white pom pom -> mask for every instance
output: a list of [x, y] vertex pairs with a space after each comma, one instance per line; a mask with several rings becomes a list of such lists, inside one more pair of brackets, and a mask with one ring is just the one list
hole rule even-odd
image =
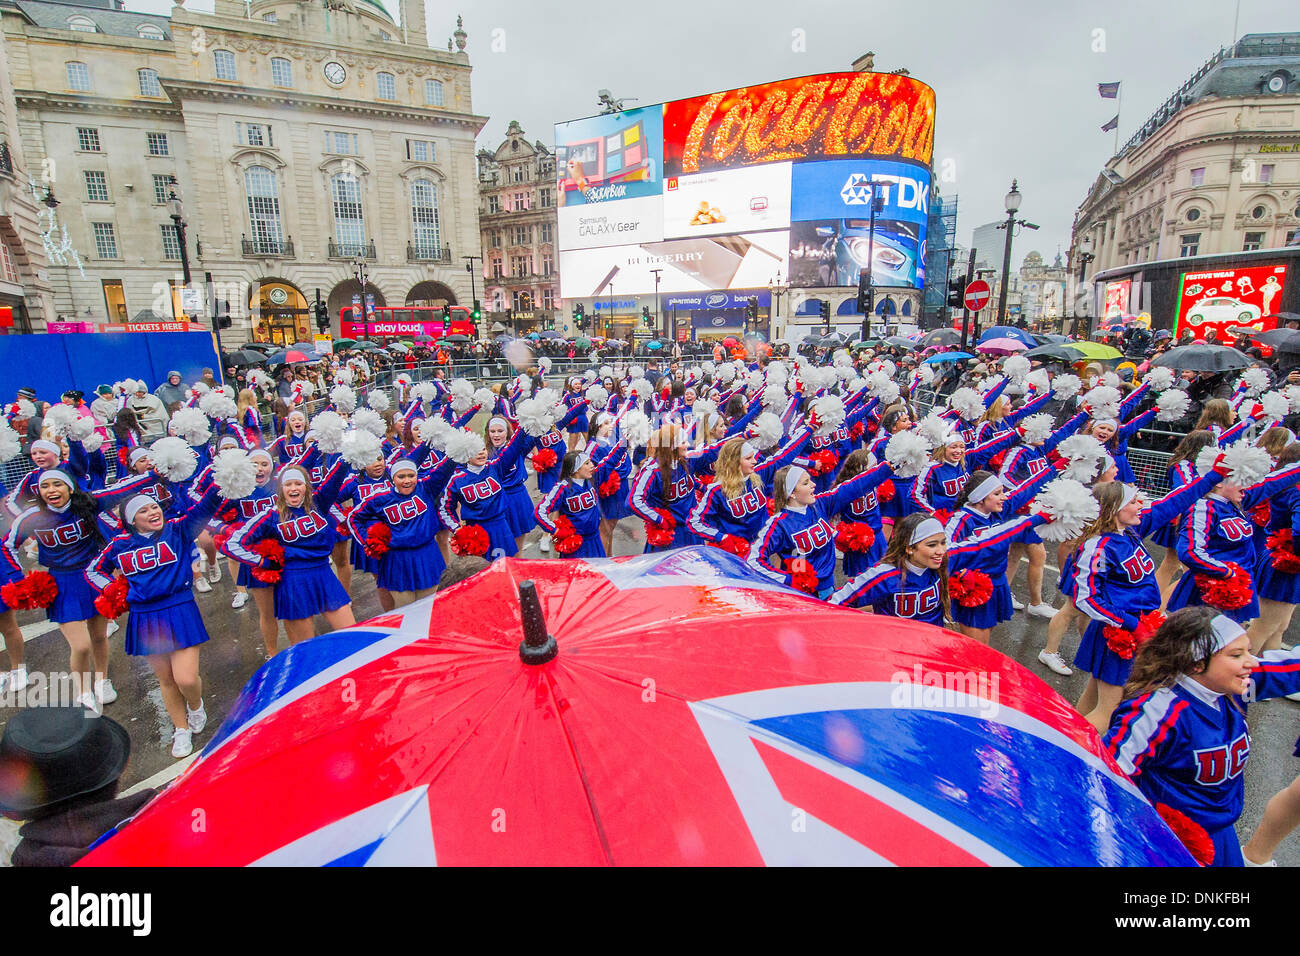
[[736, 371], [733, 365], [729, 364], [723, 364], [717, 368], [717, 379], [724, 384], [729, 384], [736, 378]]
[[857, 372], [852, 365], [838, 365], [834, 367], [834, 372], [837, 378], [842, 382], [846, 382], [857, 378]]
[[834, 352], [832, 358], [832, 362], [834, 366], [852, 365], [853, 361], [852, 357], [848, 351], [843, 349], [839, 349]]
[[14, 417], [15, 420], [26, 420], [30, 419], [35, 415], [36, 411], [34, 404], [26, 399], [19, 398], [13, 403], [16, 410]]
[[256, 466], [244, 451], [237, 449], [227, 449], [218, 453], [213, 460], [212, 474], [213, 482], [220, 496], [227, 499], [239, 499], [247, 497], [256, 487]]
[[1029, 373], [1024, 380], [1027, 387], [1032, 387], [1038, 395], [1046, 394], [1050, 387], [1050, 381], [1048, 373], [1045, 369], [1038, 369]]
[[1118, 419], [1122, 397], [1118, 389], [1104, 385], [1098, 385], [1083, 396], [1083, 404], [1090, 409], [1090, 416], [1093, 420], [1108, 419]]
[[340, 384], [331, 389], [329, 395], [330, 401], [341, 413], [350, 415], [356, 408], [357, 400], [355, 391], [348, 385]]
[[917, 477], [929, 462], [930, 446], [926, 439], [913, 431], [900, 431], [892, 436], [885, 445], [885, 457], [895, 475], [901, 478]]
[[1247, 397], [1259, 397], [1271, 384], [1269, 375], [1263, 369], [1251, 367], [1245, 370], [1237, 383], [1246, 385], [1245, 393]]
[[516, 407], [516, 412], [519, 425], [529, 436], [536, 438], [546, 434], [551, 430], [555, 420], [552, 415], [553, 406], [541, 399], [535, 398], [521, 400]]
[[638, 365], [630, 365], [627, 369], [627, 376], [629, 380], [632, 380], [644, 377], [644, 371], [642, 367]]
[[973, 389], [964, 387], [956, 390], [949, 398], [948, 407], [956, 411], [961, 418], [966, 421], [975, 421], [983, 415], [986, 409], [980, 395]]
[[83, 416], [77, 415], [68, 428], [67, 437], [84, 443], [89, 436], [95, 432], [96, 422], [94, 418], [90, 416]]
[[846, 384], [850, 394], [854, 394], [868, 388], [870, 384], [867, 379], [859, 377], [855, 377]]
[[71, 427], [77, 416], [75, 410], [68, 406], [60, 403], [51, 405], [44, 417], [44, 426], [50, 430], [52, 434], [61, 438], [67, 437]]
[[546, 356], [542, 356], [538, 358], [538, 367], [544, 372], [549, 372], [552, 367], [552, 360]]
[[327, 410], [319, 413], [311, 419], [311, 429], [316, 433], [316, 446], [323, 454], [335, 454], [341, 451], [346, 422], [337, 412]]
[[1002, 381], [1002, 376], [988, 376], [977, 382], [977, 389], [982, 399], [984, 396]]
[[1275, 390], [1264, 393], [1260, 399], [1260, 403], [1263, 407], [1265, 418], [1279, 422], [1290, 413], [1290, 404], [1284, 394], [1279, 391]]
[[[761, 371], [756, 370], [748, 373], [746, 379], [746, 389], [750, 394], [754, 394], [760, 389], [764, 387], [765, 381], [765, 377]], [[783, 386], [784, 383], [773, 383], [773, 387], [784, 391]]]
[[359, 428], [345, 436], [341, 451], [343, 459], [353, 468], [360, 471], [368, 467], [382, 456], [382, 445], [380, 437], [366, 429]]
[[366, 408], [356, 410], [351, 419], [354, 430], [363, 430], [382, 438], [387, 432], [387, 425], [383, 418], [373, 410]]
[[1175, 422], [1185, 417], [1190, 404], [1190, 400], [1186, 392], [1178, 389], [1169, 389], [1160, 393], [1156, 401], [1157, 412], [1156, 419], [1161, 422]]
[[453, 429], [446, 439], [445, 443], [447, 456], [459, 464], [465, 464], [485, 449], [485, 442], [479, 434], [460, 429]]
[[495, 405], [496, 395], [492, 392], [490, 388], [480, 387], [474, 391], [472, 404], [478, 408], [490, 410]]
[[180, 408], [171, 416], [170, 423], [175, 434], [192, 446], [206, 443], [212, 437], [208, 418], [201, 410], [193, 408]]
[[762, 394], [762, 407], [769, 408], [777, 407], [784, 408], [786, 400], [786, 394], [783, 386], [775, 383], [765, 387]]
[[[103, 443], [103, 439], [98, 431], [92, 431], [83, 441], [83, 447], [87, 453], [92, 454], [100, 450]], [[5, 460], [0, 455], [0, 461]]]
[[1065, 439], [1058, 445], [1056, 450], [1061, 457], [1074, 461], [1103, 458], [1107, 453], [1101, 443], [1094, 437], [1090, 435], [1074, 435]]
[[877, 372], [884, 372], [887, 377], [892, 378], [897, 374], [897, 366], [891, 361], [887, 359], [879, 359], [868, 364], [867, 369], [868, 373]]
[[21, 441], [16, 431], [6, 422], [0, 420], [0, 463], [9, 462], [21, 453]]
[[183, 439], [175, 437], [165, 437], [154, 443], [149, 449], [154, 471], [169, 481], [182, 482], [192, 476], [197, 466], [197, 457], [194, 451]]
[[782, 422], [778, 416], [769, 412], [764, 412], [757, 417], [749, 429], [760, 448], [766, 450], [778, 445], [782, 439], [784, 431]]
[[199, 400], [199, 408], [208, 418], [216, 420], [224, 420], [233, 417], [237, 414], [237, 407], [234, 401], [217, 390], [211, 390]]
[[879, 401], [880, 407], [887, 407], [897, 401], [901, 393], [899, 386], [882, 371], [870, 373], [867, 380], [870, 386], [870, 394]]
[[769, 363], [767, 370], [767, 381], [771, 384], [785, 384], [789, 378], [789, 372], [787, 366], [782, 361], [774, 361]]
[[340, 368], [334, 374], [333, 380], [336, 385], [352, 385], [355, 380], [355, 376], [352, 370], [347, 368]]
[[1100, 378], [1099, 385], [1112, 388], [1118, 389], [1120, 382], [1119, 376], [1113, 372], [1105, 372]]
[[627, 413], [622, 417], [621, 428], [629, 446], [636, 447], [644, 447], [648, 445], [651, 437], [652, 431], [649, 420], [643, 412], [633, 410]]
[[376, 389], [370, 392], [367, 397], [367, 403], [368, 407], [377, 413], [381, 413], [387, 410], [392, 406], [389, 397], [384, 391]]
[[474, 387], [467, 379], [457, 378], [452, 381], [449, 387], [449, 399], [452, 409], [460, 415], [469, 410], [473, 403]]
[[1291, 414], [1300, 413], [1300, 385], [1290, 385], [1282, 388], [1282, 394], [1287, 398], [1289, 405]]
[[421, 403], [432, 403], [436, 401], [438, 397], [438, 390], [435, 383], [425, 381], [414, 384], [410, 389], [413, 399]]
[[[190, 389], [190, 391], [193, 395], [201, 397], [207, 394], [211, 391], [210, 387], [205, 383], [201, 382], [196, 382]], [[121, 383], [123, 384], [127, 384], [129, 390], [129, 379], [127, 383]], [[269, 380], [269, 375], [266, 376]]]
[[1023, 384], [1030, 373], [1031, 365], [1029, 359], [1019, 355], [1011, 355], [1004, 360], [1002, 367], [1003, 372], [1010, 382], [1016, 384]]
[[[615, 377], [613, 368], [609, 365], [603, 365], [600, 367], [599, 374], [601, 379], [612, 379]], [[706, 363], [707, 366], [712, 363]]]
[[1069, 374], [1057, 375], [1053, 382], [1052, 392], [1055, 399], [1061, 401], [1069, 400], [1078, 394], [1082, 387], [1082, 383], [1077, 375]]
[[919, 422], [917, 430], [920, 435], [932, 449], [946, 443], [953, 429], [950, 420], [943, 418], [938, 412], [932, 412]]
[[1268, 474], [1272, 467], [1272, 460], [1264, 449], [1242, 442], [1238, 442], [1224, 449], [1212, 444], [1201, 450], [1196, 459], [1196, 469], [1199, 475], [1206, 475], [1213, 469], [1215, 461], [1222, 455], [1223, 459], [1222, 467], [1227, 469], [1226, 481], [1243, 487], [1255, 484]]
[[533, 382], [531, 377], [526, 375], [521, 374], [515, 380], [515, 386], [521, 396], [530, 396], [533, 390]]
[[312, 398], [316, 391], [316, 387], [312, 382], [305, 380], [294, 382], [299, 391], [301, 396], [304, 400], [308, 400]]
[[917, 370], [917, 380], [920, 385], [928, 385], [932, 384], [935, 376], [933, 365], [920, 365]]
[[712, 418], [718, 414], [718, 408], [715, 402], [710, 401], [706, 399], [700, 399], [695, 402], [691, 409], [691, 412], [696, 421], [702, 421], [708, 418]]
[[634, 377], [629, 384], [629, 394], [639, 400], [645, 400], [653, 395], [653, 386], [643, 377]]
[[608, 405], [610, 396], [608, 391], [600, 384], [589, 386], [585, 393], [585, 397], [591, 409], [599, 411], [605, 409]]
[[840, 427], [845, 421], [846, 413], [843, 401], [837, 395], [826, 395], [812, 401], [812, 411], [820, 423], [816, 433], [823, 436], [830, 434]]
[[1046, 513], [1052, 517], [1051, 523], [1038, 527], [1037, 534], [1046, 541], [1061, 542], [1079, 537], [1088, 526], [1099, 514], [1099, 504], [1086, 486], [1076, 480], [1062, 477], [1052, 480], [1035, 498], [1028, 509], [1033, 513]]
[[1023, 420], [1020, 425], [1020, 431], [1026, 444], [1037, 446], [1045, 442], [1051, 435], [1053, 431], [1054, 419], [1052, 415], [1046, 414], [1034, 414]]
[[1162, 392], [1172, 387], [1175, 377], [1172, 369], [1164, 367], [1156, 367], [1150, 369], [1144, 378], [1145, 382], [1149, 383], [1150, 389], [1157, 393]]
[[418, 441], [428, 444], [430, 448], [441, 452], [445, 450], [447, 440], [454, 430], [448, 422], [441, 418], [429, 418], [418, 421], [413, 427]]

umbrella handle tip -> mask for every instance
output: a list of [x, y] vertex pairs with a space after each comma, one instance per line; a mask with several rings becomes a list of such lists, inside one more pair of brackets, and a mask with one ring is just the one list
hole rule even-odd
[[555, 658], [558, 652], [558, 645], [553, 635], [548, 633], [535, 583], [531, 579], [520, 583], [518, 589], [524, 637], [520, 644], [520, 657], [523, 662], [534, 666], [544, 664]]

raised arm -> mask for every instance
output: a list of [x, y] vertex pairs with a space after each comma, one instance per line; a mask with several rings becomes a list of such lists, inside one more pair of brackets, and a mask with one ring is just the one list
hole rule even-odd
[[1178, 489], [1171, 492], [1151, 505], [1143, 511], [1137, 530], [1140, 537], [1146, 537], [1153, 529], [1163, 526], [1185, 511], [1196, 501], [1211, 491], [1224, 477], [1221, 473], [1215, 470]]

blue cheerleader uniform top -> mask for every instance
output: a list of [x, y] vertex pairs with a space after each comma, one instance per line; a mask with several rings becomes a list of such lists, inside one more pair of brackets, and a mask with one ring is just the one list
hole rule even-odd
[[335, 533], [336, 523], [327, 516], [330, 507], [336, 502], [341, 485], [350, 472], [350, 467], [341, 459], [333, 466], [320, 487], [312, 491], [313, 506], [309, 511], [303, 507], [288, 509], [288, 515], [282, 518], [278, 508], [272, 507], [236, 529], [227, 542], [225, 552], [237, 560], [255, 567], [266, 567], [267, 559], [249, 550], [253, 545], [268, 538], [276, 539], [284, 549], [284, 565], [316, 564], [328, 558], [337, 542]]
[[389, 527], [391, 534], [389, 547], [393, 549], [411, 549], [430, 545], [441, 528], [437, 505], [441, 483], [453, 470], [455, 463], [450, 459], [445, 459], [434, 467], [422, 469], [414, 489], [409, 495], [403, 495], [390, 486], [384, 491], [387, 481], [367, 480], [371, 492], [362, 495], [359, 502], [348, 515], [347, 526], [353, 538], [363, 546], [370, 528], [374, 523], [383, 523]]
[[583, 538], [583, 543], [573, 556], [603, 556], [605, 552], [598, 533], [602, 516], [598, 506], [598, 498], [595, 484], [591, 480], [583, 481], [571, 478], [558, 481], [539, 502], [535, 510], [537, 521], [548, 534], [555, 535], [557, 531], [556, 523], [549, 517], [554, 512], [568, 517], [578, 535]]
[[915, 620], [938, 626], [944, 626], [944, 615], [940, 587], [940, 577], [937, 571], [917, 567], [906, 560], [901, 568], [888, 564], [879, 564], [865, 571], [849, 581], [830, 596], [830, 603], [855, 608], [869, 607], [877, 614]]
[[721, 543], [725, 535], [734, 535], [752, 543], [756, 541], [764, 524], [770, 517], [767, 510], [768, 495], [771, 495], [775, 473], [793, 461], [812, 435], [812, 430], [804, 426], [776, 455], [755, 465], [754, 474], [759, 480], [760, 487], [755, 489], [749, 481], [745, 483], [741, 494], [733, 499], [727, 497], [720, 483], [715, 481], [707, 486], [704, 493], [690, 513], [688, 523], [691, 531], [702, 539]]

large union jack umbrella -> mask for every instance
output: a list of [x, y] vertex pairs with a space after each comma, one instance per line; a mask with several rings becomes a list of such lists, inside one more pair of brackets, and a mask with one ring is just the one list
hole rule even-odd
[[[692, 548], [616, 561], [503, 561], [437, 597], [289, 649], [255, 674], [199, 760], [142, 811], [83, 859], [85, 865], [429, 865], [637, 864], [1192, 865], [1190, 856], [1104, 750], [1088, 725], [1046, 684], [995, 650], [942, 629], [830, 606], [757, 578], [737, 559], [715, 548]], [[527, 612], [531, 579], [545, 624]]]

